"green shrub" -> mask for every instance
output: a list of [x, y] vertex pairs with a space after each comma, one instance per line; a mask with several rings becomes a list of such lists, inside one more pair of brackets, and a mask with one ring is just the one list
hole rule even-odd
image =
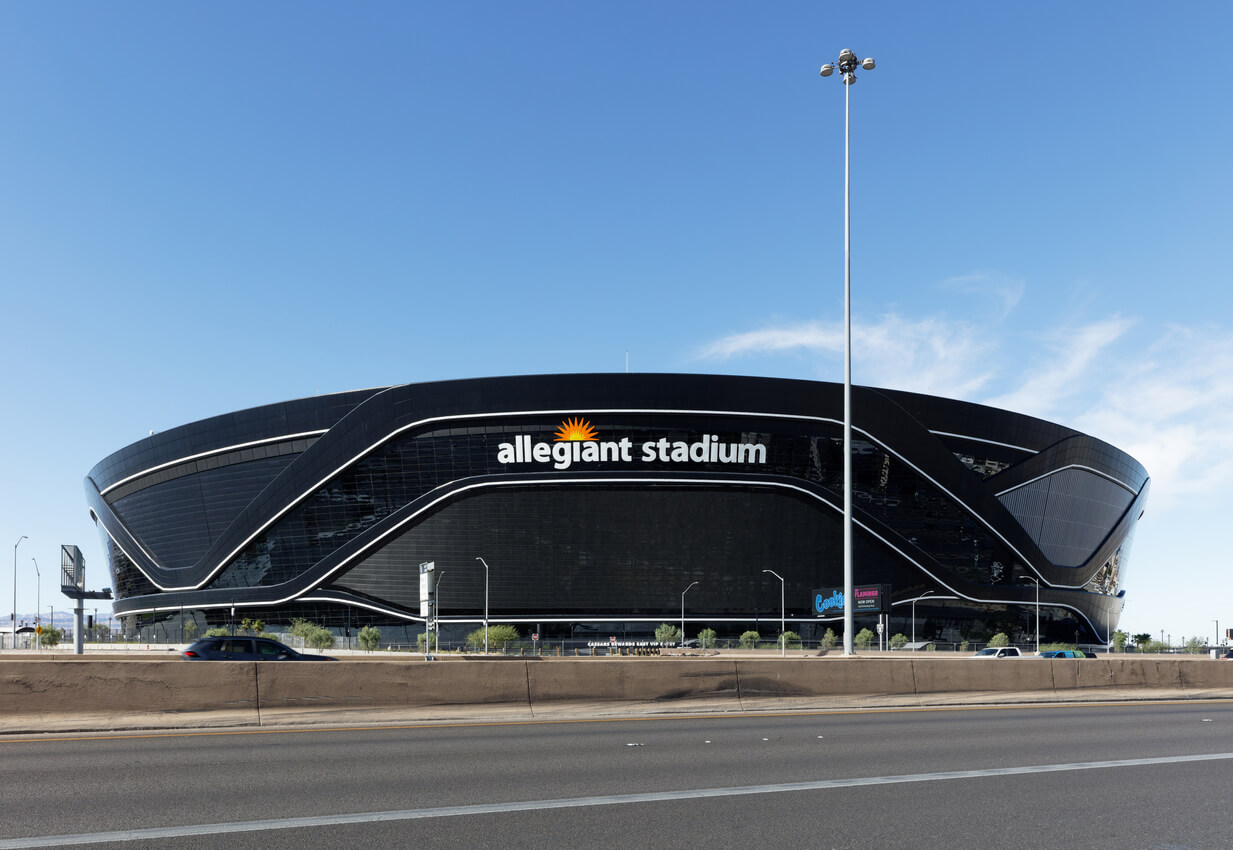
[[890, 638], [890, 647], [894, 650], [902, 649], [908, 642], [908, 638], [902, 633], [898, 633]]
[[427, 634], [419, 633], [416, 639], [418, 653], [423, 653], [435, 651], [437, 647], [436, 635], [431, 633]]
[[990, 638], [987, 644], [988, 647], [1006, 647], [1010, 645], [1010, 638], [1003, 632], [999, 632]]
[[216, 627], [209, 629], [204, 633], [203, 637], [225, 637], [230, 636], [230, 631], [224, 627]]
[[504, 650], [509, 644], [514, 643], [520, 640], [521, 636], [518, 630], [515, 626], [508, 624], [489, 625], [489, 646], [498, 648]]
[[832, 628], [827, 628], [823, 636], [821, 643], [821, 647], [824, 649], [834, 649], [838, 644], [838, 637]]
[[370, 625], [366, 625], [359, 630], [357, 637], [361, 649], [371, 652], [379, 648], [381, 636], [380, 630]]
[[781, 634], [777, 640], [777, 646], [784, 648], [794, 648], [798, 649], [802, 647], [802, 642], [798, 633], [789, 630]]
[[936, 645], [933, 643], [927, 643], [924, 648], [925, 651], [936, 651]]
[[741, 634], [739, 638], [739, 644], [742, 648], [749, 649], [756, 648], [761, 639], [758, 631], [750, 630]]
[[662, 644], [670, 644], [679, 642], [681, 634], [680, 630], [674, 625], [667, 623], [661, 623], [655, 630], [655, 639]]
[[331, 648], [335, 645], [336, 639], [335, 635], [327, 629], [321, 627], [317, 627], [307, 636], [306, 643], [319, 651]]
[[41, 647], [52, 648], [58, 646], [63, 636], [62, 630], [53, 626], [45, 626], [39, 639]]
[[1124, 652], [1129, 638], [1129, 634], [1121, 630], [1114, 631], [1113, 642], [1114, 651], [1120, 653]]
[[959, 652], [967, 652], [970, 650], [970, 646], [969, 642], [966, 638], [961, 641], [959, 645]]
[[715, 630], [710, 628], [706, 628], [699, 631], [698, 636], [698, 643], [701, 648], [714, 648], [717, 644], [717, 634]]
[[873, 632], [867, 628], [863, 628], [855, 637], [854, 642], [855, 646], [864, 649], [868, 649], [876, 637]]

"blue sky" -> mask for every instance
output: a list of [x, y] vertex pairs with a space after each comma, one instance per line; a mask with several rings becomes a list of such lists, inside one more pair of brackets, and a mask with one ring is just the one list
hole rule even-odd
[[1123, 628], [1182, 638], [1233, 625], [1233, 583], [1223, 528], [1233, 497], [1233, 164], [1233, 69], [1226, 57], [1233, 7], [1223, 2], [947, 3], [515, 2], [117, 2], [0, 5], [0, 345], [0, 613], [11, 610], [11, 542], [27, 534], [17, 552], [18, 614], [35, 611], [34, 557], [39, 560], [43, 606], [68, 607], [57, 586], [60, 543], [82, 546], [92, 587], [110, 584], [80, 483], [97, 460], [153, 431], [272, 401], [370, 386], [484, 375], [624, 370], [708, 372], [842, 380], [843, 84], [816, 72], [845, 46], [878, 62], [852, 89], [854, 381], [979, 401], [1057, 421], [1115, 443], [1148, 466], [1154, 488], [1130, 558]]

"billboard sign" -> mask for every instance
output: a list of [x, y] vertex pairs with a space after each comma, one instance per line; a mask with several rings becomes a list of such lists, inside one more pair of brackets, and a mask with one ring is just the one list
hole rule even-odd
[[[853, 614], [889, 613], [891, 598], [891, 586], [886, 584], [859, 586], [853, 588]], [[843, 615], [845, 601], [843, 588], [826, 588], [813, 590], [813, 610], [816, 617]]]

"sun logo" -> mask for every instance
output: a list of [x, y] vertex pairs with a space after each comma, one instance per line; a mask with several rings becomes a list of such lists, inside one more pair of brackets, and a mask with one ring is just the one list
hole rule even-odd
[[591, 441], [596, 439], [598, 433], [587, 420], [570, 418], [564, 421], [557, 430], [555, 436], [555, 441]]

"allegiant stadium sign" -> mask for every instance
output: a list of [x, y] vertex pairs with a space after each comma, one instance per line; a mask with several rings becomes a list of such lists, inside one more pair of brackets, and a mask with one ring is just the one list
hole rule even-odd
[[512, 441], [498, 444], [497, 461], [502, 464], [551, 463], [555, 469], [565, 470], [575, 463], [607, 462], [630, 463], [634, 462], [685, 463], [766, 464], [767, 449], [763, 443], [722, 442], [717, 435], [705, 434], [693, 442], [672, 441], [665, 437], [637, 443], [627, 436], [618, 440], [597, 440], [598, 432], [584, 419], [568, 419], [558, 428], [553, 442], [534, 441], [531, 435], [516, 435]]

